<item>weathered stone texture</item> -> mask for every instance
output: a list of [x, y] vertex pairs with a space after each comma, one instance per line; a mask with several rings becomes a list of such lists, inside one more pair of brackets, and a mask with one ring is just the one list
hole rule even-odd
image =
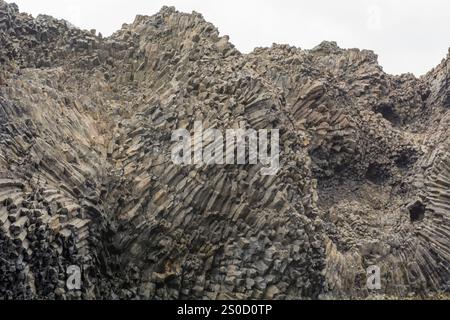
[[[256, 49], [245, 56], [198, 13], [184, 14], [166, 6], [154, 16], [140, 16], [108, 38], [75, 28], [67, 22], [44, 16], [34, 18], [0, 0], [0, 298], [98, 299], [103, 298], [168, 299], [270, 298], [277, 299], [368, 297], [365, 268], [374, 264], [382, 269], [382, 293], [395, 296], [424, 295], [449, 290], [450, 233], [449, 58], [419, 80], [410, 74], [393, 76], [384, 73], [372, 51], [339, 48], [335, 43], [325, 42], [310, 51], [284, 45]], [[184, 128], [191, 130], [198, 119], [205, 126], [222, 130], [239, 127], [280, 130], [280, 169], [275, 176], [262, 176], [260, 165], [178, 166], [170, 161], [172, 129]], [[83, 285], [81, 291], [69, 291], [65, 286], [67, 266], [76, 264], [83, 269]]]

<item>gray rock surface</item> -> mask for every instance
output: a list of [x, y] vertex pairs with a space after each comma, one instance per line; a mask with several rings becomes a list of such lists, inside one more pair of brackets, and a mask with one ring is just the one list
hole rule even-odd
[[[382, 290], [374, 293], [400, 297], [432, 294], [449, 291], [450, 231], [450, 99], [449, 78], [450, 56], [421, 79], [409, 74], [393, 76], [384, 73], [372, 51], [340, 48], [334, 42], [325, 42], [310, 51], [284, 45], [256, 49], [245, 56], [198, 13], [186, 14], [167, 6], [154, 16], [140, 16], [108, 38], [75, 28], [68, 22], [45, 16], [35, 18], [0, 0], [0, 299], [206, 299], [253, 298], [280, 299], [366, 297], [375, 294], [366, 288], [366, 267], [377, 264], [381, 269]], [[280, 169], [275, 176], [260, 176], [260, 165], [178, 166], [170, 161], [172, 129], [184, 128], [191, 130], [196, 119], [206, 126], [223, 130], [243, 125], [253, 129], [276, 128], [280, 130]], [[68, 265], [79, 265], [83, 272], [81, 291], [70, 291], [66, 286]]]

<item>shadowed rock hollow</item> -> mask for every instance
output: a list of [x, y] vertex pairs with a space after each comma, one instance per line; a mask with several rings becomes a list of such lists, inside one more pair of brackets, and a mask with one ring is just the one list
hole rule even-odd
[[[333, 42], [325, 42], [310, 51], [284, 45], [256, 49], [244, 56], [198, 13], [184, 14], [166, 6], [153, 16], [140, 16], [108, 38], [75, 28], [67, 22], [47, 16], [35, 18], [0, 0], [0, 298], [100, 299], [107, 298], [172, 299], [262, 298], [275, 299], [366, 297], [374, 293], [392, 296], [429, 295], [449, 290], [450, 232], [450, 122], [449, 55], [440, 65], [419, 79], [410, 74], [392, 76], [384, 73], [372, 51], [340, 48]], [[241, 127], [280, 130], [280, 169], [275, 176], [262, 176], [259, 165], [177, 166], [170, 161], [172, 131], [181, 128], [192, 130], [195, 121], [220, 130]], [[67, 266], [79, 265], [83, 272], [81, 291], [69, 291], [66, 286]], [[380, 266], [382, 289], [371, 293], [366, 286], [366, 268], [372, 265]]]

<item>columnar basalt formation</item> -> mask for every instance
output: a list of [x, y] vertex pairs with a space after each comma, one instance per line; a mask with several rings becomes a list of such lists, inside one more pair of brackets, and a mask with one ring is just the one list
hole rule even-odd
[[[376, 293], [390, 296], [427, 295], [449, 291], [450, 231], [450, 120], [449, 57], [421, 79], [409, 74], [394, 77], [384, 73], [372, 51], [339, 48], [335, 43], [325, 42], [310, 51], [284, 45], [256, 49], [245, 56], [198, 13], [184, 14], [166, 6], [153, 16], [140, 16], [106, 39], [94, 31], [83, 31], [62, 20], [20, 13], [16, 5], [0, 2], [0, 298], [97, 299], [105, 298], [160, 299], [203, 299], [252, 298], [279, 299], [365, 297]], [[273, 177], [260, 174], [261, 165], [180, 166], [171, 162], [172, 131], [183, 127], [191, 132], [195, 121], [202, 121], [203, 126], [224, 131], [231, 128], [280, 129], [280, 170]], [[366, 268], [374, 264], [381, 268], [382, 290], [371, 292], [366, 285]], [[81, 290], [71, 290], [66, 286], [67, 266], [78, 265], [83, 271]]]

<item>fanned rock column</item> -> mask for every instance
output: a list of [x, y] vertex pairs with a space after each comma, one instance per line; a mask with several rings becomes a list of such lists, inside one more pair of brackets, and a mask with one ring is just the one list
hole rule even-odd
[[[154, 16], [139, 16], [108, 38], [73, 27], [70, 23], [47, 16], [32, 17], [0, 0], [0, 299], [99, 299], [103, 298], [154, 299], [284, 299], [386, 296], [429, 295], [449, 290], [449, 159], [448, 58], [420, 80], [409, 74], [396, 77], [384, 73], [372, 51], [340, 48], [334, 42], [324, 42], [310, 51], [284, 45], [256, 49], [245, 56], [198, 13], [184, 14], [165, 6]], [[204, 129], [278, 129], [280, 133], [280, 168], [275, 176], [261, 176], [261, 165], [178, 166], [170, 160], [172, 130], [183, 128], [193, 133], [195, 121], [202, 121]], [[381, 267], [382, 290], [373, 292], [366, 288], [367, 267], [374, 265]], [[74, 265], [82, 269], [82, 289], [70, 290], [66, 284], [68, 267]]]

